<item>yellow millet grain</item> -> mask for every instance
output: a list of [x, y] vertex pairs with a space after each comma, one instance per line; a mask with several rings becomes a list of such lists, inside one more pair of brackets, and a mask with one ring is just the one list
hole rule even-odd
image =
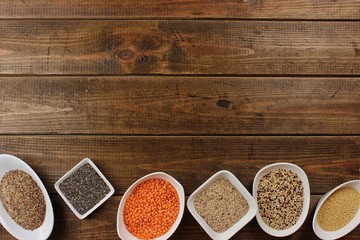
[[316, 220], [321, 228], [326, 231], [335, 231], [340, 229], [347, 225], [355, 216], [360, 206], [360, 194], [356, 189], [349, 187], [345, 187], [338, 190], [331, 195], [323, 204], [319, 210]]

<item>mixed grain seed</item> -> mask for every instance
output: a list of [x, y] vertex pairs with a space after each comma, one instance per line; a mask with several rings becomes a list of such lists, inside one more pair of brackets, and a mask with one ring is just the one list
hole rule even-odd
[[78, 169], [72, 173], [69, 177], [59, 184], [59, 187], [61, 191], [69, 201], [76, 210], [78, 212], [81, 214], [85, 214], [87, 212], [103, 199], [110, 191], [110, 189], [101, 177], [96, 171], [90, 164], [86, 163]]
[[328, 231], [336, 231], [346, 226], [355, 216], [359, 209], [360, 205], [360, 193], [353, 188], [349, 187], [345, 187], [338, 190], [331, 195], [323, 204], [320, 208], [316, 219], [319, 225], [323, 230]]
[[195, 197], [194, 204], [195, 209], [199, 214], [212, 229], [216, 232], [220, 233], [224, 232], [231, 227], [236, 223], [247, 213], [249, 209], [249, 205], [247, 201], [228, 179], [220, 178], [214, 182], [210, 185], [204, 190]]
[[270, 172], [262, 177], [259, 183], [257, 193], [257, 199], [259, 212], [264, 222], [273, 229], [280, 230], [285, 230], [296, 224], [299, 218], [302, 213], [304, 201], [304, 194], [303, 185], [297, 174], [290, 170], [280, 169]]
[[23, 228], [27, 230], [34, 230], [40, 227], [43, 223], [45, 219], [46, 213], [46, 204], [43, 193], [40, 188], [32, 177], [27, 173], [23, 171], [19, 170], [11, 170], [5, 174], [1, 180], [0, 185], [0, 198], [2, 203], [4, 207], [7, 212], [15, 222]]

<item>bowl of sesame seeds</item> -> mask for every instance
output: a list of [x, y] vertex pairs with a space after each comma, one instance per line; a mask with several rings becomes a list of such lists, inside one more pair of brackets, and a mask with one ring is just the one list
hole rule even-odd
[[268, 165], [259, 170], [254, 179], [253, 186], [253, 197], [257, 200], [258, 210], [256, 217], [258, 223], [263, 230], [270, 235], [277, 237], [283, 237], [291, 235], [301, 227], [307, 216], [310, 204], [310, 188], [308, 179], [306, 174], [298, 165], [282, 162]]
[[30, 166], [20, 159], [14, 156], [6, 154], [0, 154], [0, 223], [8, 232], [16, 238], [22, 240], [44, 240], [48, 238], [53, 230], [54, 222], [54, 217], [53, 208], [47, 190], [38, 176]]
[[253, 219], [256, 213], [257, 209], [256, 203], [252, 196], [234, 174], [226, 170], [223, 170], [216, 173], [206, 181], [196, 190], [192, 193], [187, 202], [187, 206], [190, 212], [205, 231], [212, 239], [221, 240], [229, 239]]
[[344, 183], [336, 187], [324, 195], [319, 201], [314, 214], [312, 226], [315, 233], [320, 239], [328, 240], [332, 240], [340, 238], [351, 232], [353, 230], [360, 224], [360, 180], [353, 180]]
[[156, 172], [147, 175], [141, 178], [131, 185], [125, 193], [120, 202], [117, 217], [117, 231], [120, 239], [132, 240], [143, 239], [166, 240], [173, 234], [179, 225], [183, 215], [185, 204], [185, 194], [182, 186], [174, 177], [162, 172]]

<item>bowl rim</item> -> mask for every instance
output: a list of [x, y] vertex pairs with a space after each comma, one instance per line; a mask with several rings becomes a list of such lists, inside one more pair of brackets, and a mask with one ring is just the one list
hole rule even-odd
[[[82, 160], [63, 175], [54, 185], [55, 189], [74, 214], [81, 220], [85, 218], [89, 215], [99, 207], [114, 194], [115, 190], [111, 184], [103, 174], [93, 162], [90, 158], [85, 158]], [[73, 173], [80, 168], [86, 164], [90, 164], [90, 165], [102, 179], [110, 189], [109, 193], [100, 201], [85, 213], [84, 214], [80, 214], [70, 202], [61, 190], [59, 185]]]
[[[44, 220], [44, 224], [48, 217], [48, 219], [50, 226], [45, 233], [41, 239], [48, 239], [53, 231], [54, 223], [54, 213], [52, 203], [50, 197], [44, 184], [40, 178], [34, 170], [23, 160], [13, 155], [7, 154], [0, 154], [0, 166], [2, 161], [6, 161], [10, 159], [15, 162], [15, 166], [16, 165], [22, 169], [16, 168], [12, 168], [12, 170], [18, 169], [25, 172], [31, 176], [33, 180], [37, 183], [43, 194], [46, 204], [46, 215]], [[17, 231], [11, 229], [0, 214], [0, 224], [13, 236], [18, 239], [24, 239], [28, 240], [33, 239], [39, 240], [38, 236], [31, 237], [27, 236], [23, 238], [22, 234]], [[37, 231], [43, 227], [42, 225], [37, 229], [32, 232]], [[21, 229], [26, 232], [31, 232], [30, 230]], [[0, 205], [3, 206], [1, 200]], [[11, 217], [8, 217], [13, 221]], [[4, 211], [8, 214], [6, 210]]]
[[[229, 239], [244, 227], [254, 218], [257, 211], [257, 205], [255, 200], [249, 192], [236, 176], [231, 172], [227, 170], [221, 170], [216, 172], [197, 188], [189, 197], [187, 201], [187, 207], [189, 211], [195, 219], [208, 235], [213, 239], [218, 239], [220, 240]], [[224, 178], [230, 181], [235, 188], [239, 191], [249, 204], [249, 209], [247, 213], [237, 222], [227, 230], [221, 233], [215, 232], [197, 212], [194, 206], [194, 200], [197, 195], [214, 182], [220, 178]]]
[[292, 163], [286, 162], [278, 162], [276, 163], [268, 164], [260, 169], [255, 176], [253, 183], [253, 196], [257, 204], [257, 193], [258, 183], [261, 177], [266, 173], [276, 169], [282, 169], [291, 170], [295, 172], [301, 180], [303, 185], [304, 193], [304, 197], [303, 210], [298, 220], [295, 225], [294, 225], [289, 228], [282, 230], [277, 230], [272, 228], [265, 223], [260, 214], [258, 210], [256, 214], [256, 219], [260, 227], [268, 234], [275, 237], [285, 237], [290, 235], [296, 232], [304, 223], [308, 215], [309, 210], [310, 206], [310, 196], [311, 194], [309, 182], [307, 175], [303, 169], [297, 165]]
[[349, 185], [358, 185], [358, 189], [354, 189], [358, 191], [359, 191], [360, 187], [360, 180], [350, 180], [339, 185], [329, 191], [321, 197], [316, 206], [316, 207], [312, 222], [312, 227], [315, 234], [321, 239], [330, 239], [334, 240], [342, 237], [346, 235], [356, 228], [360, 223], [360, 207], [358, 210], [353, 219], [346, 225], [344, 227], [332, 232], [323, 230], [318, 224], [316, 220], [320, 208], [327, 199], [335, 192], [340, 189]]
[[119, 204], [117, 214], [116, 222], [117, 232], [120, 239], [125, 239], [130, 240], [124, 237], [119, 225], [124, 226], [125, 231], [133, 237], [131, 239], [139, 239], [128, 231], [124, 222], [123, 221], [123, 211], [125, 203], [127, 199], [136, 187], [140, 184], [150, 179], [158, 178], [163, 179], [169, 182], [177, 191], [179, 199], [180, 207], [178, 216], [173, 225], [168, 232], [161, 236], [152, 240], [165, 240], [169, 238], [176, 230], [180, 224], [183, 217], [185, 206], [185, 192], [183, 187], [180, 182], [170, 175], [164, 172], [154, 172], [146, 175], [140, 178], [131, 184], [126, 191], [122, 197]]

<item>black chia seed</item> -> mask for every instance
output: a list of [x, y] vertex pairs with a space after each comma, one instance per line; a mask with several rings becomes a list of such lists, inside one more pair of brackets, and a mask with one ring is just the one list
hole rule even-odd
[[87, 163], [78, 169], [62, 182], [59, 184], [59, 188], [69, 201], [72, 205], [80, 214], [84, 214], [102, 200], [110, 191], [109, 187], [107, 185], [92, 166]]

